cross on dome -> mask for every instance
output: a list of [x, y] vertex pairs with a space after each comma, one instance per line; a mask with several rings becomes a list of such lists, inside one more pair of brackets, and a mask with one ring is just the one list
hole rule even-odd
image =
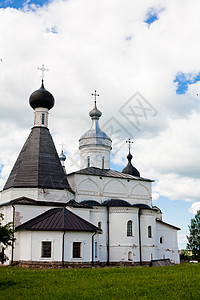
[[44, 64], [42, 64], [42, 67], [38, 67], [37, 69], [42, 71], [42, 76], [41, 74], [42, 80], [43, 82], [44, 79], [44, 73], [45, 71], [49, 71], [49, 69], [45, 69]]
[[129, 154], [130, 153], [131, 145], [132, 144], [135, 142], [131, 141], [130, 137], [127, 142], [126, 140], [126, 143], [128, 143]]
[[95, 101], [94, 101], [96, 105], [96, 97], [100, 95], [96, 93], [96, 91], [95, 89], [94, 94], [92, 93], [91, 95], [95, 97]]
[[64, 151], [64, 146], [67, 145], [62, 142], [60, 145], [61, 147], [61, 151]]

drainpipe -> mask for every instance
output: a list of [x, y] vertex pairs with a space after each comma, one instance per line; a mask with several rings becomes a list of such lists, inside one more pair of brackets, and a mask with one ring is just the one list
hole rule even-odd
[[109, 220], [109, 206], [107, 206], [107, 266], [111, 265], [110, 264], [110, 235]]
[[96, 235], [96, 231], [92, 236], [92, 266], [94, 266], [94, 236]]
[[64, 239], [66, 231], [63, 232], [62, 246], [62, 266], [64, 269]]
[[13, 234], [12, 238], [11, 253], [11, 265], [13, 265], [14, 251], [14, 237], [15, 223], [14, 225], [15, 217], [15, 207], [12, 203], [13, 213]]
[[141, 208], [139, 208], [138, 213], [138, 223], [139, 237], [139, 253], [140, 265], [142, 265], [142, 256], [141, 241], [141, 218], [140, 220], [141, 212]]

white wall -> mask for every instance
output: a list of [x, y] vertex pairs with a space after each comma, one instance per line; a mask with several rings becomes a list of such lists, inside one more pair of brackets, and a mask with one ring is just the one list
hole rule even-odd
[[[160, 222], [156, 222], [157, 230], [157, 255], [157, 259], [169, 258], [173, 263], [179, 264], [180, 262], [180, 257], [178, 252], [177, 235], [177, 230], [172, 227], [167, 225]], [[161, 245], [160, 241], [160, 237], [163, 237], [163, 242]]]
[[[62, 261], [63, 237], [63, 232], [51, 231], [20, 231], [15, 234], [17, 239], [15, 244], [14, 253], [14, 261], [24, 260], [25, 261]], [[66, 232], [64, 236], [64, 261], [71, 262], [88, 262], [92, 261], [92, 235], [95, 233], [89, 232]], [[42, 252], [42, 241], [52, 241], [52, 254], [51, 258], [45, 258], [41, 257]], [[73, 258], [73, 242], [81, 242], [81, 258]], [[94, 243], [97, 242], [99, 247], [98, 233], [94, 237]], [[98, 257], [95, 257], [95, 251], [94, 254], [94, 261], [99, 261], [99, 250], [98, 252]]]
[[110, 147], [96, 146], [89, 146], [89, 145], [80, 149], [80, 169], [83, 169], [88, 167], [88, 156], [90, 159], [90, 167], [93, 167], [102, 168], [102, 160], [104, 156], [104, 169], [110, 169]]
[[[146, 210], [142, 210], [141, 217], [140, 215], [141, 223], [141, 236], [142, 256], [142, 261], [149, 261], [157, 259], [156, 252], [156, 215], [155, 211]], [[150, 239], [148, 236], [148, 226], [151, 226], [152, 232], [152, 236]]]
[[[27, 261], [62, 261], [62, 232], [40, 231], [19, 231], [17, 234], [17, 242], [15, 246], [14, 253], [14, 261], [22, 260]], [[50, 258], [43, 258], [41, 257], [42, 245], [42, 241], [51, 241], [52, 243], [52, 257]]]
[[24, 196], [35, 200], [41, 200], [39, 201], [45, 200], [55, 202], [62, 202], [66, 203], [70, 200], [74, 198], [74, 195], [68, 191], [62, 190], [50, 189], [30, 188], [11, 188], [9, 189], [1, 192], [1, 202], [2, 204], [7, 202]]
[[112, 198], [119, 198], [123, 200], [127, 201], [131, 204], [141, 203], [146, 205], [152, 206], [151, 189], [151, 182], [142, 180], [117, 178], [105, 177], [88, 175], [80, 174], [72, 174], [68, 175], [68, 179], [71, 186], [75, 190], [76, 194], [75, 198], [78, 203], [84, 200], [95, 200], [101, 203], [106, 200]]

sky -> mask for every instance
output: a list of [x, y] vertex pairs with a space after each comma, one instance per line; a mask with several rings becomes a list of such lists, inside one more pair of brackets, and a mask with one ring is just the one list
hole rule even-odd
[[41, 85], [41, 73], [37, 68], [44, 64], [46, 69], [44, 81], [45, 87], [55, 96], [56, 104], [49, 114], [49, 127], [58, 151], [61, 152], [62, 144], [66, 157], [66, 169], [68, 173], [79, 168], [78, 141], [81, 135], [90, 128], [91, 122], [88, 113], [93, 107], [94, 98], [90, 95], [96, 90], [100, 95], [97, 100], [98, 108], [103, 112], [100, 122], [101, 127], [113, 140], [111, 163], [113, 169], [121, 171], [127, 162], [126, 157], [128, 150], [126, 141], [129, 137], [134, 142], [131, 149], [134, 166], [139, 170], [142, 177], [153, 179], [153, 203], [163, 211], [163, 220], [183, 229], [178, 233], [180, 249], [186, 247], [186, 236], [191, 219], [200, 207], [200, 157], [199, 153], [200, 145], [199, 131], [200, 127], [200, 62], [199, 58], [200, 48], [200, 20], [199, 16], [200, 4], [199, 0], [135, 0], [77, 0], [25, 1], [5, 0], [0, 3], [0, 151], [0, 188], [2, 188], [33, 124], [33, 111], [29, 105], [29, 95]]

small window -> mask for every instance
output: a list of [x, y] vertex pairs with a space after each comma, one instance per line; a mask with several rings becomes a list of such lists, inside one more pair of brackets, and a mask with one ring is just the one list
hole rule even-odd
[[42, 241], [42, 257], [45, 258], [51, 258], [51, 242], [49, 241]]
[[45, 118], [45, 114], [43, 112], [42, 114], [42, 124], [44, 125]]
[[90, 157], [88, 155], [87, 160], [87, 166], [89, 169], [90, 165]]
[[129, 251], [128, 254], [128, 261], [132, 261], [133, 259], [133, 255], [131, 251]]
[[160, 244], [163, 244], [163, 237], [160, 237]]
[[100, 220], [98, 223], [98, 228], [101, 229], [102, 227], [102, 222]]
[[148, 238], [152, 238], [152, 227], [150, 226], [148, 226]]
[[99, 257], [98, 256], [97, 249], [97, 242], [95, 240], [95, 258]]
[[73, 242], [73, 258], [81, 258], [81, 242]]
[[106, 168], [105, 167], [105, 157], [102, 157], [102, 169]]
[[133, 223], [130, 219], [127, 223], [127, 236], [133, 236], [133, 232], [132, 228], [133, 226], [132, 225]]

